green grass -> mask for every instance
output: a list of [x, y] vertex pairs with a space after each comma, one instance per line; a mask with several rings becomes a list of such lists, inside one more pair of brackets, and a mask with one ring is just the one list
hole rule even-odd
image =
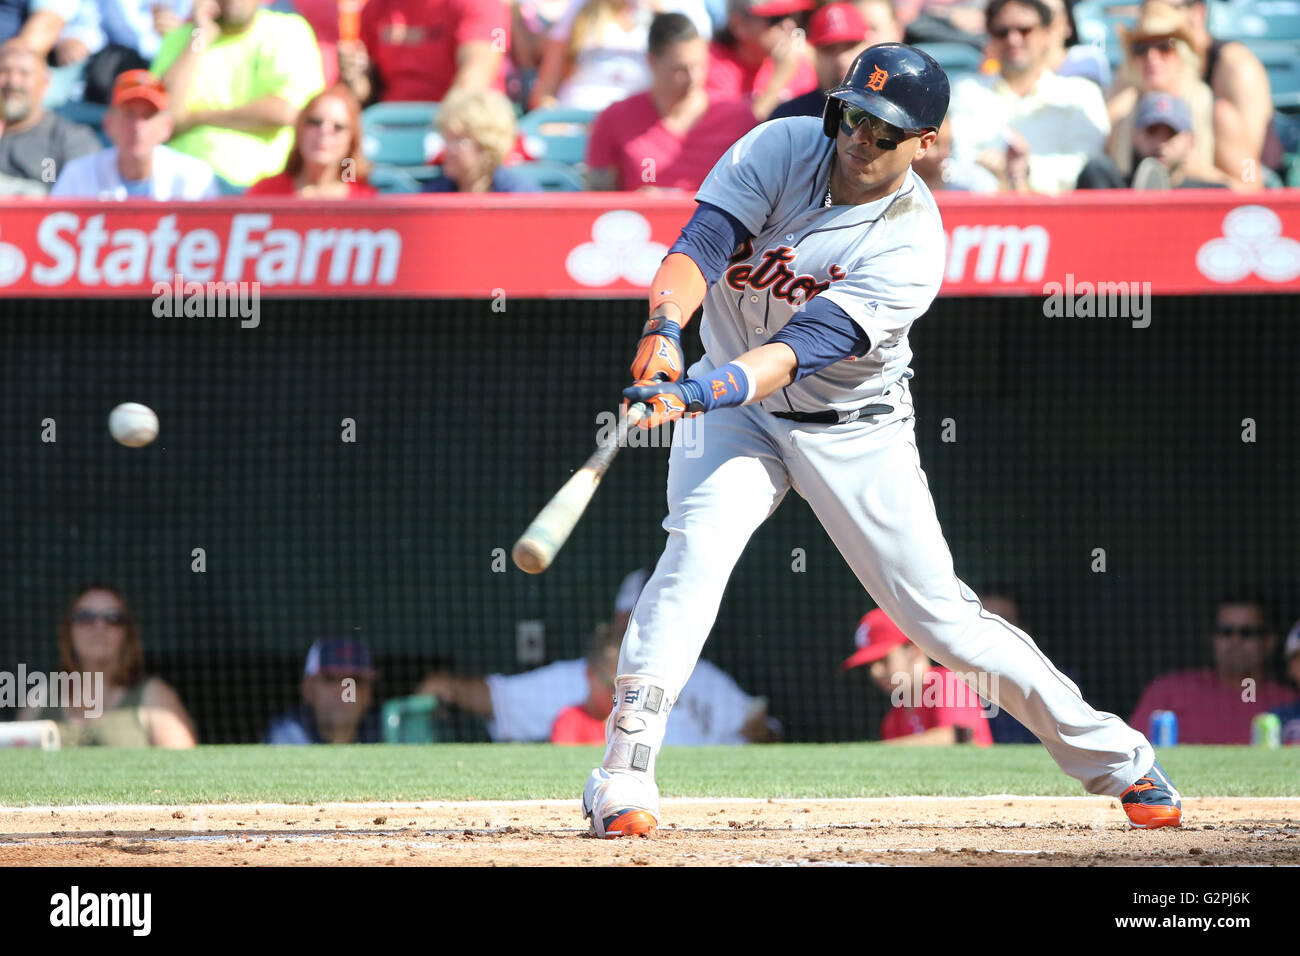
[[[267, 802], [577, 799], [589, 770], [600, 762], [601, 749], [540, 745], [446, 744], [430, 746], [271, 747], [257, 746], [207, 746], [191, 751], [81, 749], [52, 752], [0, 749], [0, 806], [134, 803]], [[785, 745], [739, 748], [670, 748], [660, 755], [658, 777], [664, 796], [725, 797], [828, 797], [1013, 794], [1080, 795], [1080, 785], [1060, 772], [1042, 747], [962, 748], [895, 748], [869, 743], [825, 745]], [[1300, 748], [1177, 747], [1161, 750], [1161, 763], [1188, 796], [1300, 796]]]

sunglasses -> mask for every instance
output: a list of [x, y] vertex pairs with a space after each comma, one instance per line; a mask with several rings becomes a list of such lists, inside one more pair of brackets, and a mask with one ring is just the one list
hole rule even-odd
[[1026, 37], [1039, 28], [1036, 24], [1030, 26], [999, 26], [990, 28], [989, 32], [992, 37], [999, 40], [1006, 39], [1013, 31], [1022, 37]]
[[1214, 630], [1215, 636], [1224, 637], [1240, 636], [1244, 638], [1260, 638], [1264, 636], [1268, 633], [1267, 629], [1259, 626], [1248, 626], [1244, 627], [1225, 625], [1217, 625]]
[[308, 117], [305, 121], [305, 125], [315, 128], [327, 127], [328, 131], [337, 133], [346, 131], [350, 128], [349, 125], [336, 122], [331, 122], [327, 123], [323, 118], [317, 117]]
[[896, 150], [901, 142], [919, 134], [920, 130], [903, 130], [858, 107], [845, 107], [842, 113], [841, 128], [846, 136], [852, 137], [863, 122], [870, 121], [869, 127], [877, 145], [880, 149]]
[[90, 624], [99, 621], [111, 626], [119, 626], [124, 624], [126, 620], [125, 615], [118, 611], [98, 611], [87, 609], [75, 611], [72, 620], [76, 623]]
[[1163, 53], [1173, 52], [1176, 48], [1176, 41], [1170, 37], [1158, 39], [1133, 42], [1132, 51], [1134, 58], [1141, 58], [1153, 50]]

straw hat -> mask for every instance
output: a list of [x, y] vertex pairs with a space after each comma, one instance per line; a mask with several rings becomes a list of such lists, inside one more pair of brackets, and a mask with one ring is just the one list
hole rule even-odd
[[1130, 29], [1121, 24], [1118, 29], [1126, 49], [1131, 53], [1132, 45], [1139, 40], [1172, 37], [1183, 42], [1191, 49], [1195, 49], [1193, 34], [1187, 21], [1179, 9], [1158, 0], [1150, 0], [1141, 7], [1136, 25]]

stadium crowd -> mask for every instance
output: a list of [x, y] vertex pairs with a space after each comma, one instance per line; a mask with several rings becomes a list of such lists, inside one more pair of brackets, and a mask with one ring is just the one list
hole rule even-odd
[[868, 45], [901, 40], [919, 44], [945, 65], [953, 85], [949, 118], [920, 172], [932, 189], [1055, 195], [1081, 188], [1217, 187], [1245, 192], [1299, 183], [1300, 13], [1254, 0], [980, 0], [853, 0], [291, 0], [0, 0], [0, 196], [198, 199], [240, 194], [352, 199], [380, 193], [668, 189], [694, 191], [728, 146], [758, 122], [820, 114], [825, 93]]
[[[370, 743], [436, 739], [431, 722], [456, 710], [483, 721], [491, 741], [594, 745], [604, 743], [623, 632], [651, 570], [644, 567], [626, 576], [615, 599], [613, 621], [596, 626], [584, 658], [560, 660], [517, 674], [469, 674], [440, 670], [427, 674], [408, 697], [392, 699], [380, 714], [375, 686], [378, 673], [369, 646], [356, 636], [320, 638], [310, 644], [302, 671], [299, 704], [272, 719], [260, 739], [271, 744]], [[1281, 642], [1268, 600], [1249, 592], [1231, 592], [1217, 600], [1208, 635], [1191, 643], [1209, 648], [1211, 667], [1163, 671], [1144, 689], [1128, 721], [1157, 742], [1224, 745], [1257, 742], [1259, 717], [1273, 720], [1275, 744], [1300, 745], [1300, 621]], [[112, 585], [94, 584], [79, 588], [64, 609], [58, 628], [59, 669], [65, 673], [103, 672], [105, 692], [100, 713], [92, 716], [74, 707], [39, 706], [18, 712], [18, 720], [54, 720], [65, 746], [98, 746], [191, 748], [201, 736], [177, 692], [160, 677], [146, 675], [140, 625], [126, 597]], [[842, 673], [862, 668], [890, 701], [878, 737], [888, 744], [913, 746], [1033, 744], [1037, 739], [1015, 719], [982, 701], [978, 676], [958, 675], [933, 662], [878, 608], [861, 617], [854, 635], [855, 650], [841, 665]], [[679, 697], [664, 742], [674, 746], [736, 745], [783, 740], [784, 726], [769, 714], [767, 699], [750, 695], [714, 663], [701, 658]], [[1005, 585], [989, 585], [983, 602], [987, 610], [1017, 628], [1021, 626], [1020, 599]], [[1287, 680], [1270, 676], [1279, 649]], [[1159, 720], [1170, 713], [1177, 726], [1171, 739]], [[426, 722], [413, 736], [404, 721]]]

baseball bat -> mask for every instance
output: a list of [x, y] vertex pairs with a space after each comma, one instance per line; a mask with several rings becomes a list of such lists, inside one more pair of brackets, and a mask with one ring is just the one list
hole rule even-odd
[[517, 567], [529, 574], [539, 574], [547, 570], [589, 504], [603, 476], [621, 447], [625, 444], [626, 435], [649, 410], [644, 403], [636, 403], [630, 407], [613, 436], [600, 444], [579, 470], [573, 475], [541, 510], [512, 548], [512, 557]]

